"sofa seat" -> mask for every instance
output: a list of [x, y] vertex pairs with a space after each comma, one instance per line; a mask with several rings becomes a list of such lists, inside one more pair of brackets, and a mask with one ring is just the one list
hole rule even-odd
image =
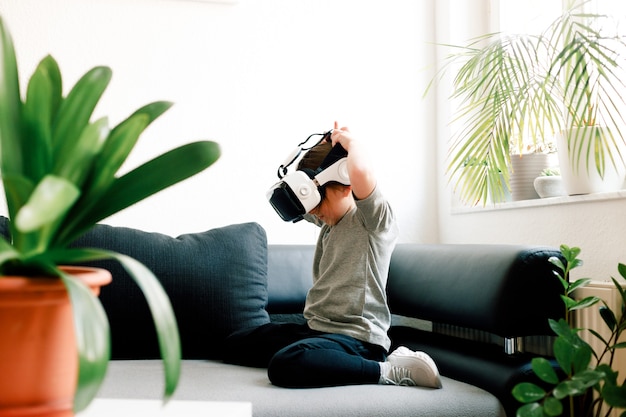
[[[179, 386], [173, 399], [191, 401], [234, 401], [251, 402], [254, 417], [308, 416], [315, 417], [349, 416], [386, 417], [461, 417], [465, 416], [504, 417], [505, 413], [498, 399], [487, 391], [453, 379], [442, 377], [443, 389], [374, 385], [346, 386], [326, 388], [304, 389], [287, 389], [270, 385], [265, 369], [241, 367], [210, 360], [184, 360]], [[160, 399], [163, 391], [162, 364], [160, 360], [115, 360], [110, 363], [106, 379], [99, 393], [98, 398], [133, 399]]]

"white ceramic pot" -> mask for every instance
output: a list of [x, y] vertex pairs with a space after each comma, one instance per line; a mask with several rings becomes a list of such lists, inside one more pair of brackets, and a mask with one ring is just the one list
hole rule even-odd
[[554, 197], [567, 195], [566, 194], [561, 176], [538, 176], [534, 181], [534, 187], [538, 195], [542, 198]]
[[535, 153], [530, 154], [516, 155], [511, 155], [511, 171], [510, 182], [512, 198], [513, 201], [535, 199], [539, 198], [534, 186], [534, 182], [535, 178], [539, 177], [544, 169], [549, 168], [556, 165], [556, 158], [554, 154]]
[[[557, 149], [560, 170], [565, 190], [568, 195], [586, 194], [615, 191], [623, 188], [626, 175], [626, 168], [614, 151], [617, 166], [616, 168], [610, 160], [606, 160], [604, 176], [601, 177], [598, 171], [593, 151], [594, 147], [593, 141], [603, 140], [602, 135], [598, 134], [599, 127], [581, 127], [583, 128], [570, 129], [556, 134]], [[575, 142], [582, 143], [583, 149], [591, 149], [588, 155], [583, 155], [577, 163], [573, 164], [571, 153], [571, 148]], [[626, 146], [619, 144], [618, 149], [626, 159]]]

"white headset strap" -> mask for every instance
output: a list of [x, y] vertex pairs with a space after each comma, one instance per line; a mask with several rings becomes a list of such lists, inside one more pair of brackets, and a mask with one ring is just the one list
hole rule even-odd
[[347, 169], [347, 157], [345, 157], [340, 159], [316, 175], [314, 179], [318, 186], [322, 186], [329, 182], [335, 181], [340, 183], [344, 185], [350, 185], [350, 180]]

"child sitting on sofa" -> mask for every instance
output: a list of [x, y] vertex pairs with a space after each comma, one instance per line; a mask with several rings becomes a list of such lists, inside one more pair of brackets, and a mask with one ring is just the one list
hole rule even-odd
[[283, 323], [268, 323], [257, 328], [241, 330], [228, 337], [226, 350], [226, 362], [249, 366], [267, 367], [269, 380], [275, 385], [294, 388], [317, 387], [357, 384], [392, 384], [440, 388], [441, 384], [437, 366], [427, 354], [400, 347], [387, 357], [391, 343], [387, 334], [392, 316], [387, 306], [385, 289], [391, 255], [398, 235], [395, 217], [388, 203], [377, 186], [376, 180], [362, 148], [345, 127], [339, 128], [336, 121], [329, 142], [327, 137], [307, 152], [298, 165], [298, 169], [317, 169], [335, 144], [340, 144], [347, 152], [347, 167], [350, 186], [332, 182], [325, 185], [321, 203], [306, 214], [305, 219], [321, 227], [314, 257], [313, 284], [307, 295], [304, 313], [307, 324]]

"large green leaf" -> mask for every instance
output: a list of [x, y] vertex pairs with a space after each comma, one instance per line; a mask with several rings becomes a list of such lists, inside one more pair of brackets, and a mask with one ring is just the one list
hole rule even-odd
[[163, 101], [148, 104], [137, 110], [130, 116], [115, 127], [111, 132], [104, 145], [94, 166], [94, 176], [90, 188], [98, 190], [108, 187], [114, 180], [114, 176], [118, 171], [136, 144], [142, 132], [158, 117], [171, 107], [172, 103]]
[[43, 176], [50, 172], [51, 162], [51, 134], [49, 121], [51, 110], [50, 105], [51, 87], [45, 73], [38, 69], [33, 75], [30, 80], [23, 109], [24, 128], [23, 133], [23, 143], [24, 149], [30, 150], [24, 154], [26, 160], [24, 166], [25, 176], [31, 178], [34, 182], [38, 182]]
[[57, 62], [49, 55], [41, 61], [37, 67], [28, 84], [26, 99], [23, 111], [23, 149], [29, 150], [24, 155], [24, 167], [26, 176], [37, 182], [47, 174], [51, 172], [52, 162], [51, 133], [51, 123], [56, 113], [61, 100], [61, 78]]
[[[169, 101], [156, 101], [143, 106], [130, 115], [127, 120], [136, 116], [141, 115], [147, 115], [149, 118], [149, 124], [151, 123], [163, 114], [173, 106], [173, 102]], [[121, 122], [120, 125], [124, 123], [125, 122]]]
[[606, 403], [614, 407], [626, 409], [626, 380], [622, 378], [622, 385], [618, 385], [618, 372], [614, 371], [608, 364], [600, 364], [597, 369], [606, 374], [605, 383], [601, 390], [601, 396], [605, 399]]
[[575, 337], [575, 332], [570, 328], [569, 323], [565, 320], [561, 318], [558, 321], [553, 319], [549, 319], [549, 325], [552, 330], [559, 336], [567, 339], [571, 339]]
[[554, 385], [558, 383], [559, 379], [550, 361], [542, 357], [532, 358], [531, 365], [534, 372], [541, 380]]
[[575, 340], [561, 336], [554, 341], [554, 351], [555, 357], [560, 366], [568, 376], [587, 369], [591, 361], [593, 355], [593, 351], [590, 346], [579, 338]]
[[556, 386], [553, 392], [554, 397], [558, 399], [562, 399], [569, 396], [577, 396], [586, 394], [589, 388], [597, 384], [604, 377], [604, 373], [589, 369], [574, 375], [571, 379], [563, 381]]
[[512, 393], [515, 399], [523, 403], [530, 403], [542, 400], [547, 394], [545, 390], [537, 385], [529, 382], [523, 382], [518, 384], [513, 388]]
[[47, 175], [35, 188], [28, 201], [19, 211], [15, 219], [15, 224], [17, 229], [26, 233], [31, 232], [55, 221], [65, 214], [80, 195], [80, 189], [73, 183], [64, 178], [52, 175]]
[[179, 334], [172, 306], [167, 295], [154, 275], [142, 264], [134, 259], [122, 254], [114, 254], [114, 256], [134, 279], [142, 291], [150, 308], [157, 332], [158, 340], [165, 371], [165, 379], [164, 396], [166, 400], [170, 398], [177, 386], [180, 375], [181, 346]]
[[[9, 212], [17, 213], [22, 206], [26, 204], [36, 186], [30, 179], [18, 174], [4, 174], [2, 178], [7, 203], [9, 207]], [[21, 252], [26, 252], [33, 248], [37, 248], [42, 240], [37, 233], [23, 233], [16, 230], [15, 221], [10, 223], [12, 242], [16, 249]]]
[[[9, 207], [9, 211], [17, 213], [22, 206], [26, 204], [37, 184], [30, 179], [20, 174], [2, 173], [2, 179], [7, 203]], [[10, 227], [16, 226], [11, 222]]]
[[89, 122], [94, 109], [111, 79], [112, 73], [111, 69], [107, 67], [95, 67], [89, 71], [76, 83], [60, 106], [52, 126], [53, 157], [57, 167], [70, 164], [73, 156], [73, 151], [76, 142]]
[[614, 331], [617, 325], [617, 319], [615, 315], [611, 309], [605, 306], [599, 308], [599, 311], [600, 315], [607, 326], [611, 331]]
[[86, 285], [60, 270], [57, 270], [67, 288], [71, 303], [79, 358], [79, 371], [77, 387], [74, 402], [74, 410], [77, 412], [85, 409], [96, 395], [106, 374], [110, 353], [110, 330], [107, 316], [99, 300]]
[[62, 95], [63, 93], [63, 89], [62, 76], [57, 62], [50, 54], [41, 60], [36, 71], [44, 71], [48, 79], [51, 88], [50, 101], [50, 118], [47, 122], [52, 125], [63, 99]]
[[537, 403], [529, 403], [531, 404], [526, 404], [521, 407], [517, 410], [516, 417], [544, 417], [543, 408], [541, 404]]
[[0, 236], [0, 274], [4, 274], [4, 267], [6, 262], [19, 258], [19, 252], [6, 240], [5, 240], [4, 236]]
[[572, 306], [568, 307], [573, 311], [574, 310], [578, 310], [587, 308], [597, 304], [600, 300], [601, 299], [595, 296], [590, 296], [576, 301]]
[[148, 197], [166, 188], [192, 176], [214, 163], [220, 157], [220, 149], [217, 143], [209, 141], [201, 141], [187, 144], [165, 153], [120, 177], [113, 185], [106, 196], [111, 206], [102, 208], [116, 212]]
[[86, 231], [94, 224], [166, 188], [192, 176], [200, 172], [215, 162], [220, 157], [220, 149], [217, 143], [209, 141], [201, 141], [187, 144], [165, 153], [118, 178], [109, 189], [88, 212], [86, 211], [82, 221], [66, 233], [57, 243], [65, 246]]
[[67, 179], [81, 189], [84, 182], [92, 171], [93, 164], [105, 140], [109, 133], [108, 118], [104, 117], [92, 123], [87, 124], [76, 141], [72, 144], [72, 148], [66, 150], [71, 151], [71, 155], [61, 159], [56, 159], [53, 172], [56, 175]]
[[564, 273], [566, 271], [566, 267], [565, 266], [559, 257], [555, 256], [553, 256], [549, 258], [549, 262], [556, 266], [561, 272], [562, 273]]
[[577, 289], [580, 288], [584, 287], [589, 284], [592, 280], [589, 278], [584, 278], [576, 280], [572, 283], [569, 284], [568, 288], [567, 293], [570, 294]]
[[620, 386], [616, 385], [605, 386], [602, 391], [602, 394], [607, 404], [608, 404], [614, 407], [618, 407], [622, 409], [626, 409], [626, 383]]
[[[626, 289], [622, 287], [622, 286], [616, 279], [612, 277], [611, 279], [616, 289], [620, 295], [623, 308], [623, 311], [626, 310]], [[620, 263], [618, 266], [618, 269], [622, 277], [626, 278], [626, 275], [624, 275], [626, 272], [626, 265]]]
[[568, 376], [587, 369], [591, 361], [594, 352], [587, 342], [580, 338], [575, 329], [571, 329], [568, 323], [563, 318], [558, 321], [550, 319], [549, 322], [551, 328], [558, 336], [554, 343], [554, 354], [559, 365]]
[[544, 413], [548, 416], [558, 416], [562, 415], [563, 411], [563, 406], [560, 400], [553, 397], [547, 397], [544, 403]]
[[9, 174], [16, 174], [21, 175], [23, 166], [21, 143], [21, 113], [22, 105], [20, 95], [17, 65], [12, 39], [4, 20], [0, 17], [0, 112], [0, 134], [1, 164], [0, 169], [4, 175]]

